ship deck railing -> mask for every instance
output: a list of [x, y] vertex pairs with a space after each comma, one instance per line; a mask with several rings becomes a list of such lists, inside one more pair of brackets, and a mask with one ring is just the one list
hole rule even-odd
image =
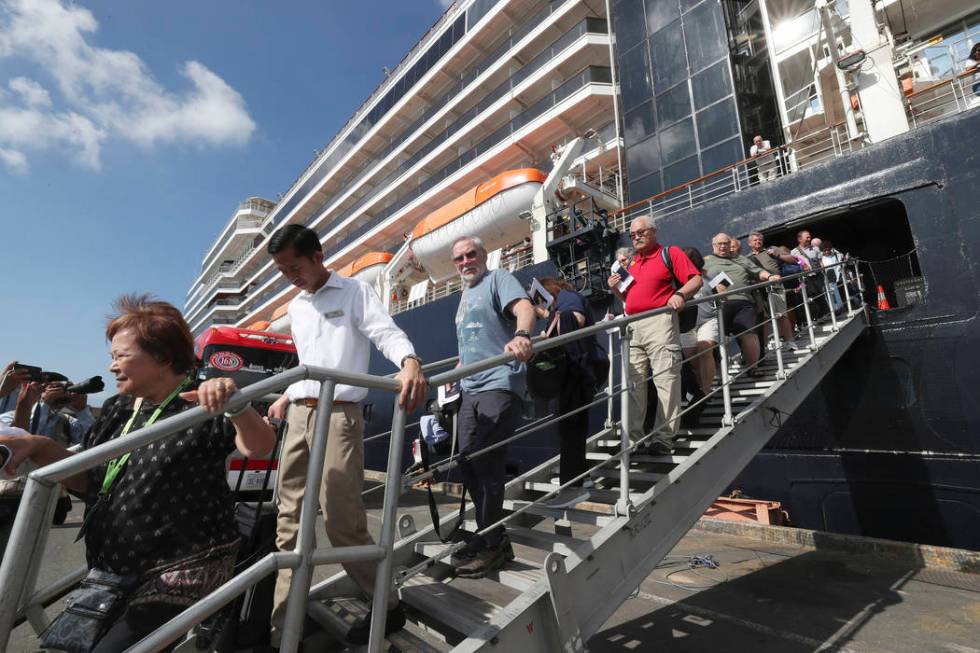
[[[394, 378], [302, 365], [235, 392], [226, 408], [235, 410], [305, 378], [322, 382], [308, 466], [296, 549], [267, 554], [127, 650], [133, 653], [159, 652], [271, 574], [292, 569], [280, 651], [294, 653], [300, 643], [315, 566], [364, 560], [378, 562], [378, 574], [374, 589], [368, 651], [380, 652], [384, 645], [384, 621], [391, 588], [430, 567], [434, 559], [447, 557], [465, 544], [455, 545], [415, 566], [395, 572], [393, 561], [399, 500], [403, 488], [459, 464], [457, 455], [418, 475], [402, 475], [407, 412], [396, 401], [401, 386]], [[380, 537], [377, 544], [316, 549], [314, 534], [319, 486], [322, 479], [330, 415], [337, 383], [391, 392], [393, 403]], [[174, 436], [214, 416], [198, 407], [30, 472], [0, 569], [0, 650], [5, 650], [14, 626], [26, 620], [39, 636], [52, 623], [44, 609], [65, 595], [85, 574], [82, 568], [38, 589], [37, 585], [55, 509], [60, 495], [59, 482], [124, 454]], [[630, 458], [656, 431], [637, 441], [630, 440], [628, 395], [635, 380], [630, 378], [628, 363], [631, 323], [674, 310], [667, 306], [635, 315], [624, 316], [551, 338], [534, 338], [536, 353], [588, 337], [608, 337], [609, 374], [605, 390], [597, 393], [593, 402], [567, 413], [549, 416], [523, 426], [507, 439], [466, 455], [470, 461], [594, 406], [606, 404], [607, 423], [593, 438], [606, 435], [619, 439], [619, 450], [605, 461], [529, 503], [481, 532], [506, 524], [600, 468], [609, 467], [604, 476], [619, 476], [617, 510], [626, 515], [632, 507], [631, 476]], [[764, 319], [773, 336], [777, 380], [792, 373], [786, 361], [773, 310], [773, 291], [790, 281], [800, 280], [802, 315], [799, 345], [815, 353], [819, 348], [810, 306], [817, 302], [827, 302], [831, 331], [839, 330], [827, 275], [834, 267], [842, 273], [843, 322], [865, 312], [865, 290], [857, 258], [839, 264], [689, 301], [687, 305], [726, 301], [730, 295], [760, 290], [768, 296], [770, 317]], [[720, 381], [702, 401], [688, 406], [685, 412], [720, 394], [724, 425], [734, 424], [740, 407], [733, 402], [733, 386], [766, 360], [763, 356], [752, 366], [729, 367], [728, 337], [715, 345], [675, 364], [674, 368], [719, 349]], [[447, 359], [424, 367], [430, 387], [457, 382], [469, 376], [514, 361], [514, 355], [505, 353], [434, 375], [434, 370], [455, 365], [456, 359]], [[809, 296], [803, 278], [823, 275], [824, 292]], [[719, 333], [725, 334], [724, 311], [717, 310]], [[735, 338], [759, 328], [763, 323], [731, 336]]]

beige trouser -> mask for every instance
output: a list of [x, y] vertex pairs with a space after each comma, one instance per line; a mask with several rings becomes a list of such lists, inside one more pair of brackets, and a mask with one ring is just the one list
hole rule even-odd
[[677, 431], [680, 408], [680, 363], [682, 359], [678, 328], [678, 317], [676, 313], [656, 315], [633, 323], [629, 351], [630, 382], [634, 386], [629, 395], [629, 435], [633, 442], [645, 436], [643, 426], [647, 408], [647, 378], [656, 373], [652, 380], [657, 392], [656, 419], [654, 429], [655, 439], [670, 445]]
[[[375, 544], [367, 529], [367, 517], [362, 498], [364, 473], [363, 414], [361, 404], [339, 404], [334, 406], [330, 420], [323, 477], [319, 489], [319, 502], [329, 542], [335, 547]], [[294, 403], [289, 406], [288, 423], [277, 476], [278, 512], [276, 545], [280, 551], [290, 551], [295, 548], [316, 414], [316, 409]], [[275, 591], [271, 622], [273, 627], [273, 644], [277, 643], [284, 618], [292, 570], [279, 570]], [[369, 595], [373, 593], [377, 561], [344, 563], [344, 569], [355, 583]]]

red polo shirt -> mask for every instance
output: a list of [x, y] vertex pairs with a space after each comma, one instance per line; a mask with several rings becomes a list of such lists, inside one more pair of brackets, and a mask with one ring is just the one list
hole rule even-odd
[[[628, 270], [635, 280], [626, 291], [625, 309], [627, 314], [633, 315], [646, 311], [665, 306], [667, 301], [674, 292], [670, 273], [663, 261], [661, 252], [662, 246], [658, 243], [652, 252], [645, 255], [637, 255]], [[700, 273], [681, 249], [675, 246], [670, 246], [668, 251], [678, 283], [678, 287]]]

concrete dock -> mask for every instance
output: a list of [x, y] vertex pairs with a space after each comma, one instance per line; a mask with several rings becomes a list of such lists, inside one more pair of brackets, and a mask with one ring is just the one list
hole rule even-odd
[[[720, 529], [734, 532], [712, 532], [696, 527], [679, 543], [667, 560], [642, 583], [634, 598], [628, 599], [587, 645], [593, 653], [641, 651], [714, 652], [754, 652], [851, 651], [857, 653], [980, 653], [980, 575], [889, 556], [855, 552], [838, 546], [812, 546], [768, 540], [789, 540], [793, 538], [749, 537], [753, 529]], [[84, 564], [82, 545], [73, 543], [82, 514], [77, 504], [66, 525], [52, 530], [48, 555], [39, 580], [42, 585]], [[411, 512], [420, 528], [429, 523], [425, 494], [414, 491], [403, 498], [401, 512]], [[13, 653], [38, 651], [37, 640], [26, 624], [18, 628], [7, 650]], [[711, 555], [720, 565], [718, 569], [689, 569], [685, 558], [694, 555]], [[369, 494], [369, 529], [378, 534], [380, 492]], [[318, 570], [317, 580], [333, 574], [335, 569]], [[54, 616], [61, 608], [57, 604], [48, 610]], [[453, 500], [442, 496], [446, 511]], [[319, 541], [322, 546], [326, 539], [319, 530]]]

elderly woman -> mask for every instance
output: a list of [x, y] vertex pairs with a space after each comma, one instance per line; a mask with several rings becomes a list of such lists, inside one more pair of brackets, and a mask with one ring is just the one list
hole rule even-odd
[[[249, 458], [267, 455], [276, 441], [273, 430], [251, 406], [232, 413], [220, 413], [236, 387], [232, 379], [211, 379], [192, 390], [193, 336], [178, 309], [163, 301], [151, 301], [146, 295], [120, 298], [117, 315], [107, 324], [106, 335], [111, 344], [111, 370], [119, 393], [108, 399], [82, 445], [88, 449], [178, 414], [199, 404], [214, 416], [196, 426], [65, 480], [64, 486], [87, 501], [83, 531], [90, 574], [68, 601], [69, 606], [45, 634], [44, 648], [107, 652], [124, 650], [230, 578], [238, 545], [231, 495], [226, 483], [226, 457], [235, 447]], [[31, 435], [0, 438], [13, 454], [6, 468], [12, 473], [26, 458], [41, 467], [72, 455], [63, 445], [47, 437]], [[72, 602], [83, 604], [85, 591], [109, 591], [109, 600], [99, 598], [99, 605], [112, 605], [101, 619], [72, 610]]]

